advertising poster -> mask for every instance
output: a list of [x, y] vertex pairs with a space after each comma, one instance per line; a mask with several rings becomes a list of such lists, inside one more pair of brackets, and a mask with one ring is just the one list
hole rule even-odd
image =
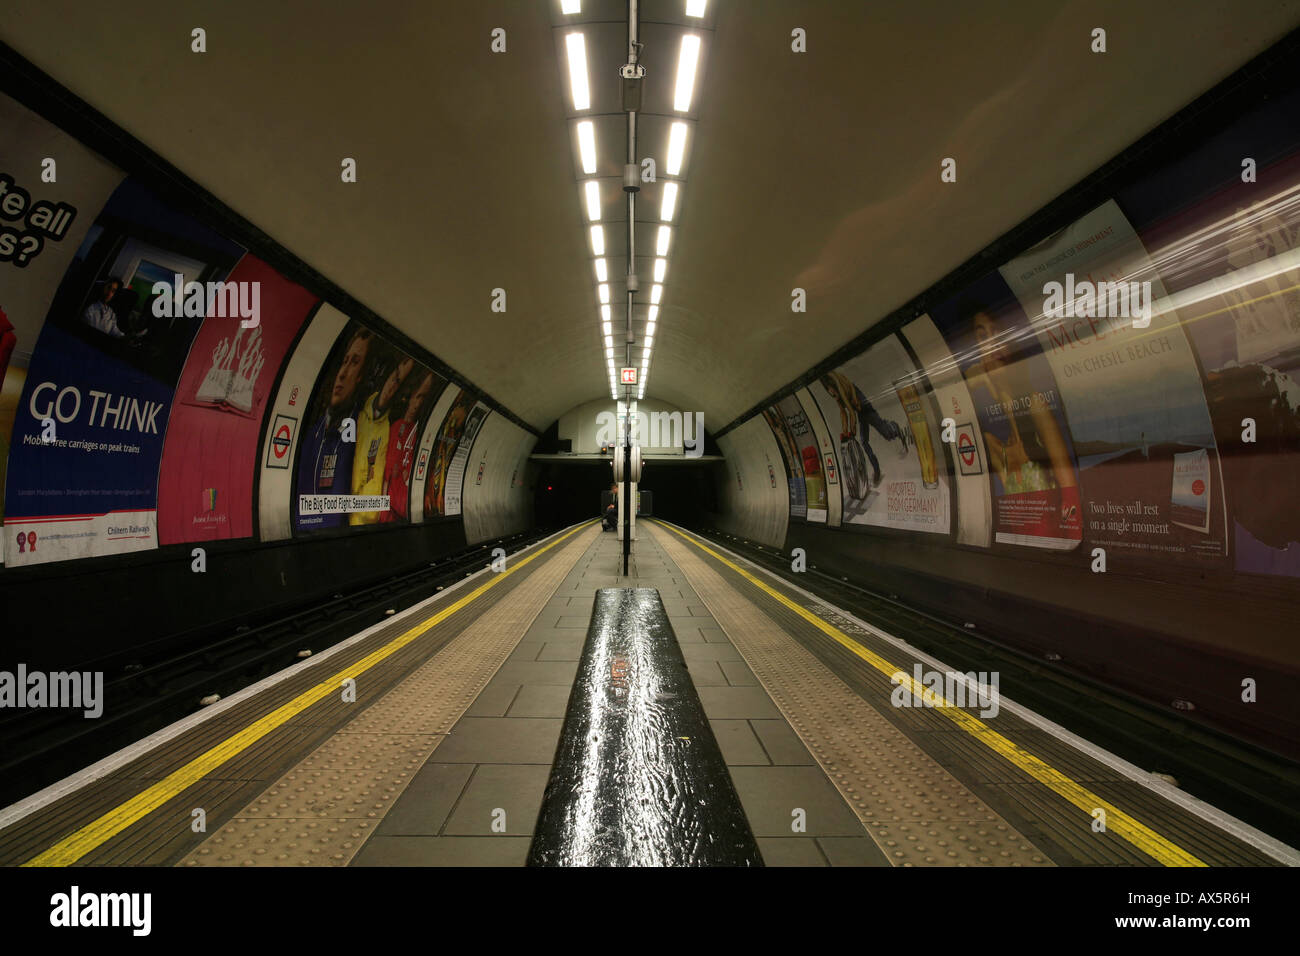
[[1165, 290], [1144, 248], [1115, 202], [1109, 201], [1000, 269], [1033, 323], [1041, 349], [1052, 369], [1067, 412], [1081, 487], [1083, 526], [1089, 546], [1150, 558], [1222, 562], [1226, 554], [1226, 510], [1213, 429], [1196, 360], [1176, 312], [1164, 308]]
[[[842, 499], [836, 459], [838, 448], [838, 435], [834, 441], [824, 422], [822, 414], [811, 392], [805, 387], [795, 393], [801, 409], [812, 430], [819, 458], [817, 463], [825, 495], [826, 521], [829, 527], [839, 527], [842, 519]], [[809, 456], [805, 448], [805, 462]]]
[[468, 416], [475, 403], [475, 396], [462, 388], [444, 416], [433, 443], [424, 491], [423, 514], [424, 519], [453, 514], [448, 509], [447, 488], [453, 460], [457, 446], [465, 430]]
[[1070, 550], [1080, 545], [1083, 527], [1075, 455], [1056, 378], [1020, 305], [1001, 276], [995, 271], [976, 281], [959, 295], [930, 310], [930, 316], [960, 368], [972, 402], [983, 443], [993, 506], [994, 542], [1055, 550]]
[[[1300, 152], [1259, 167], [1255, 183], [1242, 182], [1240, 176], [1207, 197], [1197, 186], [1223, 170], [1222, 154], [1237, 155], [1231, 139], [1218, 147], [1209, 143], [1201, 156], [1186, 157], [1183, 170], [1166, 171], [1159, 182], [1137, 184], [1120, 199], [1147, 223], [1134, 223], [1160, 267], [1161, 279], [1202, 362], [1206, 397], [1218, 447], [1231, 526], [1230, 550], [1237, 571], [1300, 577], [1300, 474], [1294, 465], [1300, 450]], [[1274, 135], [1288, 127], [1276, 117], [1263, 130]], [[1206, 197], [1188, 208], [1174, 194]], [[1187, 461], [1194, 474], [1205, 467], [1198, 461]], [[1186, 501], [1186, 482], [1179, 487]]]
[[839, 445], [839, 479], [842, 490], [842, 525], [867, 525], [946, 534], [950, 528], [949, 497], [946, 463], [938, 456], [938, 435], [926, 406], [924, 384], [896, 336], [890, 336], [838, 369], [824, 374], [808, 387], [831, 433]]
[[[953, 464], [951, 476], [956, 502], [957, 543], [988, 548], [992, 536], [992, 513], [989, 482], [987, 476], [987, 454], [974, 403], [958, 364], [929, 316], [921, 315], [903, 328], [899, 334], [912, 348], [939, 405], [940, 438], [949, 437]], [[949, 436], [944, 436], [944, 418], [951, 419], [954, 432]]]
[[292, 519], [295, 478], [293, 467], [296, 460], [304, 413], [311, 400], [313, 388], [348, 320], [347, 316], [328, 303], [322, 303], [315, 311], [284, 366], [277, 391], [266, 415], [265, 434], [261, 453], [257, 516], [260, 541], [284, 540], [292, 536]]
[[470, 408], [466, 417], [462, 433], [450, 463], [445, 480], [445, 514], [449, 516], [459, 515], [462, 511], [462, 492], [467, 464], [478, 432], [490, 411], [486, 405], [476, 404]]
[[826, 484], [816, 435], [796, 396], [790, 395], [780, 400], [776, 406], [786, 427], [786, 433], [793, 442], [794, 452], [798, 457], [799, 469], [803, 475], [806, 500], [806, 517], [809, 522], [826, 523], [828, 515]]
[[443, 382], [437, 375], [355, 320], [347, 324], [320, 376], [307, 407], [296, 469], [295, 530], [299, 533], [409, 519], [409, 472], [401, 464], [411, 442]]
[[251, 255], [244, 256], [227, 280], [235, 285], [241, 303], [257, 305], [256, 326], [244, 328], [255, 319], [210, 314], [200, 328], [178, 384], [164, 445], [159, 481], [158, 510], [160, 545], [248, 537], [253, 535], [252, 499], [261, 426], [275, 375], [308, 314], [318, 301], [315, 296]]
[[775, 405], [764, 409], [762, 413], [775, 438], [783, 460], [789, 492], [789, 516], [807, 520], [807, 501], [801, 457], [798, 450], [796, 440], [788, 425], [782, 412]]
[[55, 292], [99, 211], [123, 178], [123, 173], [48, 121], [0, 93], [0, 521], [4, 514], [5, 477], [11, 436], [31, 357]]
[[245, 250], [164, 204], [130, 178], [116, 189], [84, 238], [56, 292], [29, 367], [15, 420], [6, 486], [6, 549], [10, 564], [28, 564], [149, 549], [155, 547], [158, 469], [175, 386], [205, 311], [161, 316], [155, 306], [155, 284], [222, 282]]

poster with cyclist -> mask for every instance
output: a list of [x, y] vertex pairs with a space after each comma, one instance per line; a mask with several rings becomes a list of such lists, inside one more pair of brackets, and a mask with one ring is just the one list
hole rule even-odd
[[925, 384], [896, 336], [890, 336], [839, 368], [824, 374], [808, 386], [833, 438], [838, 440], [843, 525], [867, 525], [944, 534], [950, 531], [950, 494], [946, 465], [937, 452], [939, 435], [925, 400]]

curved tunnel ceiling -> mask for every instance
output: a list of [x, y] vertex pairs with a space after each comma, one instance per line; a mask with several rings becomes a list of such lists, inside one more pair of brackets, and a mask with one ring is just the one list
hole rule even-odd
[[[711, 0], [707, 19], [704, 69], [647, 396], [699, 411], [718, 428], [865, 330], [1277, 40], [1300, 22], [1300, 2], [1181, 3], [1175, 0], [1054, 4], [1015, 0], [990, 7], [946, 2], [878, 3]], [[362, 6], [221, 3], [182, 11], [164, 0], [102, 6], [47, 0], [0, 22], [0, 39], [540, 430], [574, 406], [608, 392], [571, 140], [566, 68], [557, 54], [558, 1], [480, 0], [462, 3], [372, 2]], [[673, 71], [677, 49], [649, 41], [681, 32], [681, 0], [642, 0], [642, 22], [664, 24], [647, 34], [643, 60], [651, 74]], [[621, 61], [623, 33], [608, 27], [594, 32], [593, 64]], [[619, 18], [624, 3], [586, 0], [580, 21]], [[1108, 53], [1091, 54], [1088, 34], [1097, 25], [1108, 30]], [[190, 53], [190, 30], [206, 28], [209, 53]], [[357, 184], [339, 182], [342, 157], [358, 160]], [[939, 162], [957, 158], [958, 183], [940, 183]], [[489, 35], [496, 26], [507, 30], [507, 53], [492, 54]], [[791, 288], [808, 290], [807, 314], [790, 312]], [[806, 30], [808, 53], [790, 52], [792, 28]], [[491, 291], [508, 292], [508, 312], [490, 312]], [[617, 80], [593, 67], [593, 83]]]

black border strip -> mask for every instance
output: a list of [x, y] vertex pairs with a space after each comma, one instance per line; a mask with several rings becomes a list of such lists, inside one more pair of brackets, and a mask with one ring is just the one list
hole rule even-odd
[[1029, 249], [1113, 196], [1120, 186], [1158, 168], [1189, 146], [1223, 129], [1241, 114], [1244, 104], [1268, 101], [1271, 91], [1284, 83], [1295, 83], [1300, 75], [1300, 29], [1296, 29], [1070, 188], [992, 242], [921, 293], [868, 328], [797, 379], [769, 395], [714, 433], [715, 441], [786, 396], [811, 383], [824, 372], [837, 368], [940, 303], [947, 300], [991, 270]]

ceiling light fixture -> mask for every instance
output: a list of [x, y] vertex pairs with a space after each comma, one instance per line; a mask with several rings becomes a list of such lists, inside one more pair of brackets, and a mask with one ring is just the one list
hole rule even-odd
[[670, 182], [666, 182], [663, 187], [660, 216], [662, 221], [667, 222], [671, 222], [673, 218], [678, 192], [678, 187], [676, 183]]
[[[700, 49], [700, 38], [696, 35], [688, 34], [683, 36], [680, 50], [674, 97], [674, 109], [679, 112], [689, 112], [692, 97]], [[583, 77], [585, 81], [585, 56]], [[580, 39], [582, 34], [576, 34]]]
[[594, 124], [589, 120], [578, 123], [577, 129], [578, 133], [581, 164], [584, 173], [591, 174], [596, 173], [596, 145], [594, 137]]
[[[575, 111], [583, 111], [591, 108], [584, 37], [579, 31], [566, 35], [566, 44], [569, 66], [572, 98]], [[681, 67], [679, 62], [679, 97], [681, 80], [680, 73]], [[686, 46], [683, 42], [683, 55], [685, 54]], [[695, 43], [698, 50], [698, 37]]]
[[[673, 123], [670, 129], [670, 137], [668, 146], [666, 164], [668, 174], [675, 176], [680, 174], [683, 160], [687, 131], [687, 123], [678, 121]], [[594, 171], [594, 159], [592, 172]]]

